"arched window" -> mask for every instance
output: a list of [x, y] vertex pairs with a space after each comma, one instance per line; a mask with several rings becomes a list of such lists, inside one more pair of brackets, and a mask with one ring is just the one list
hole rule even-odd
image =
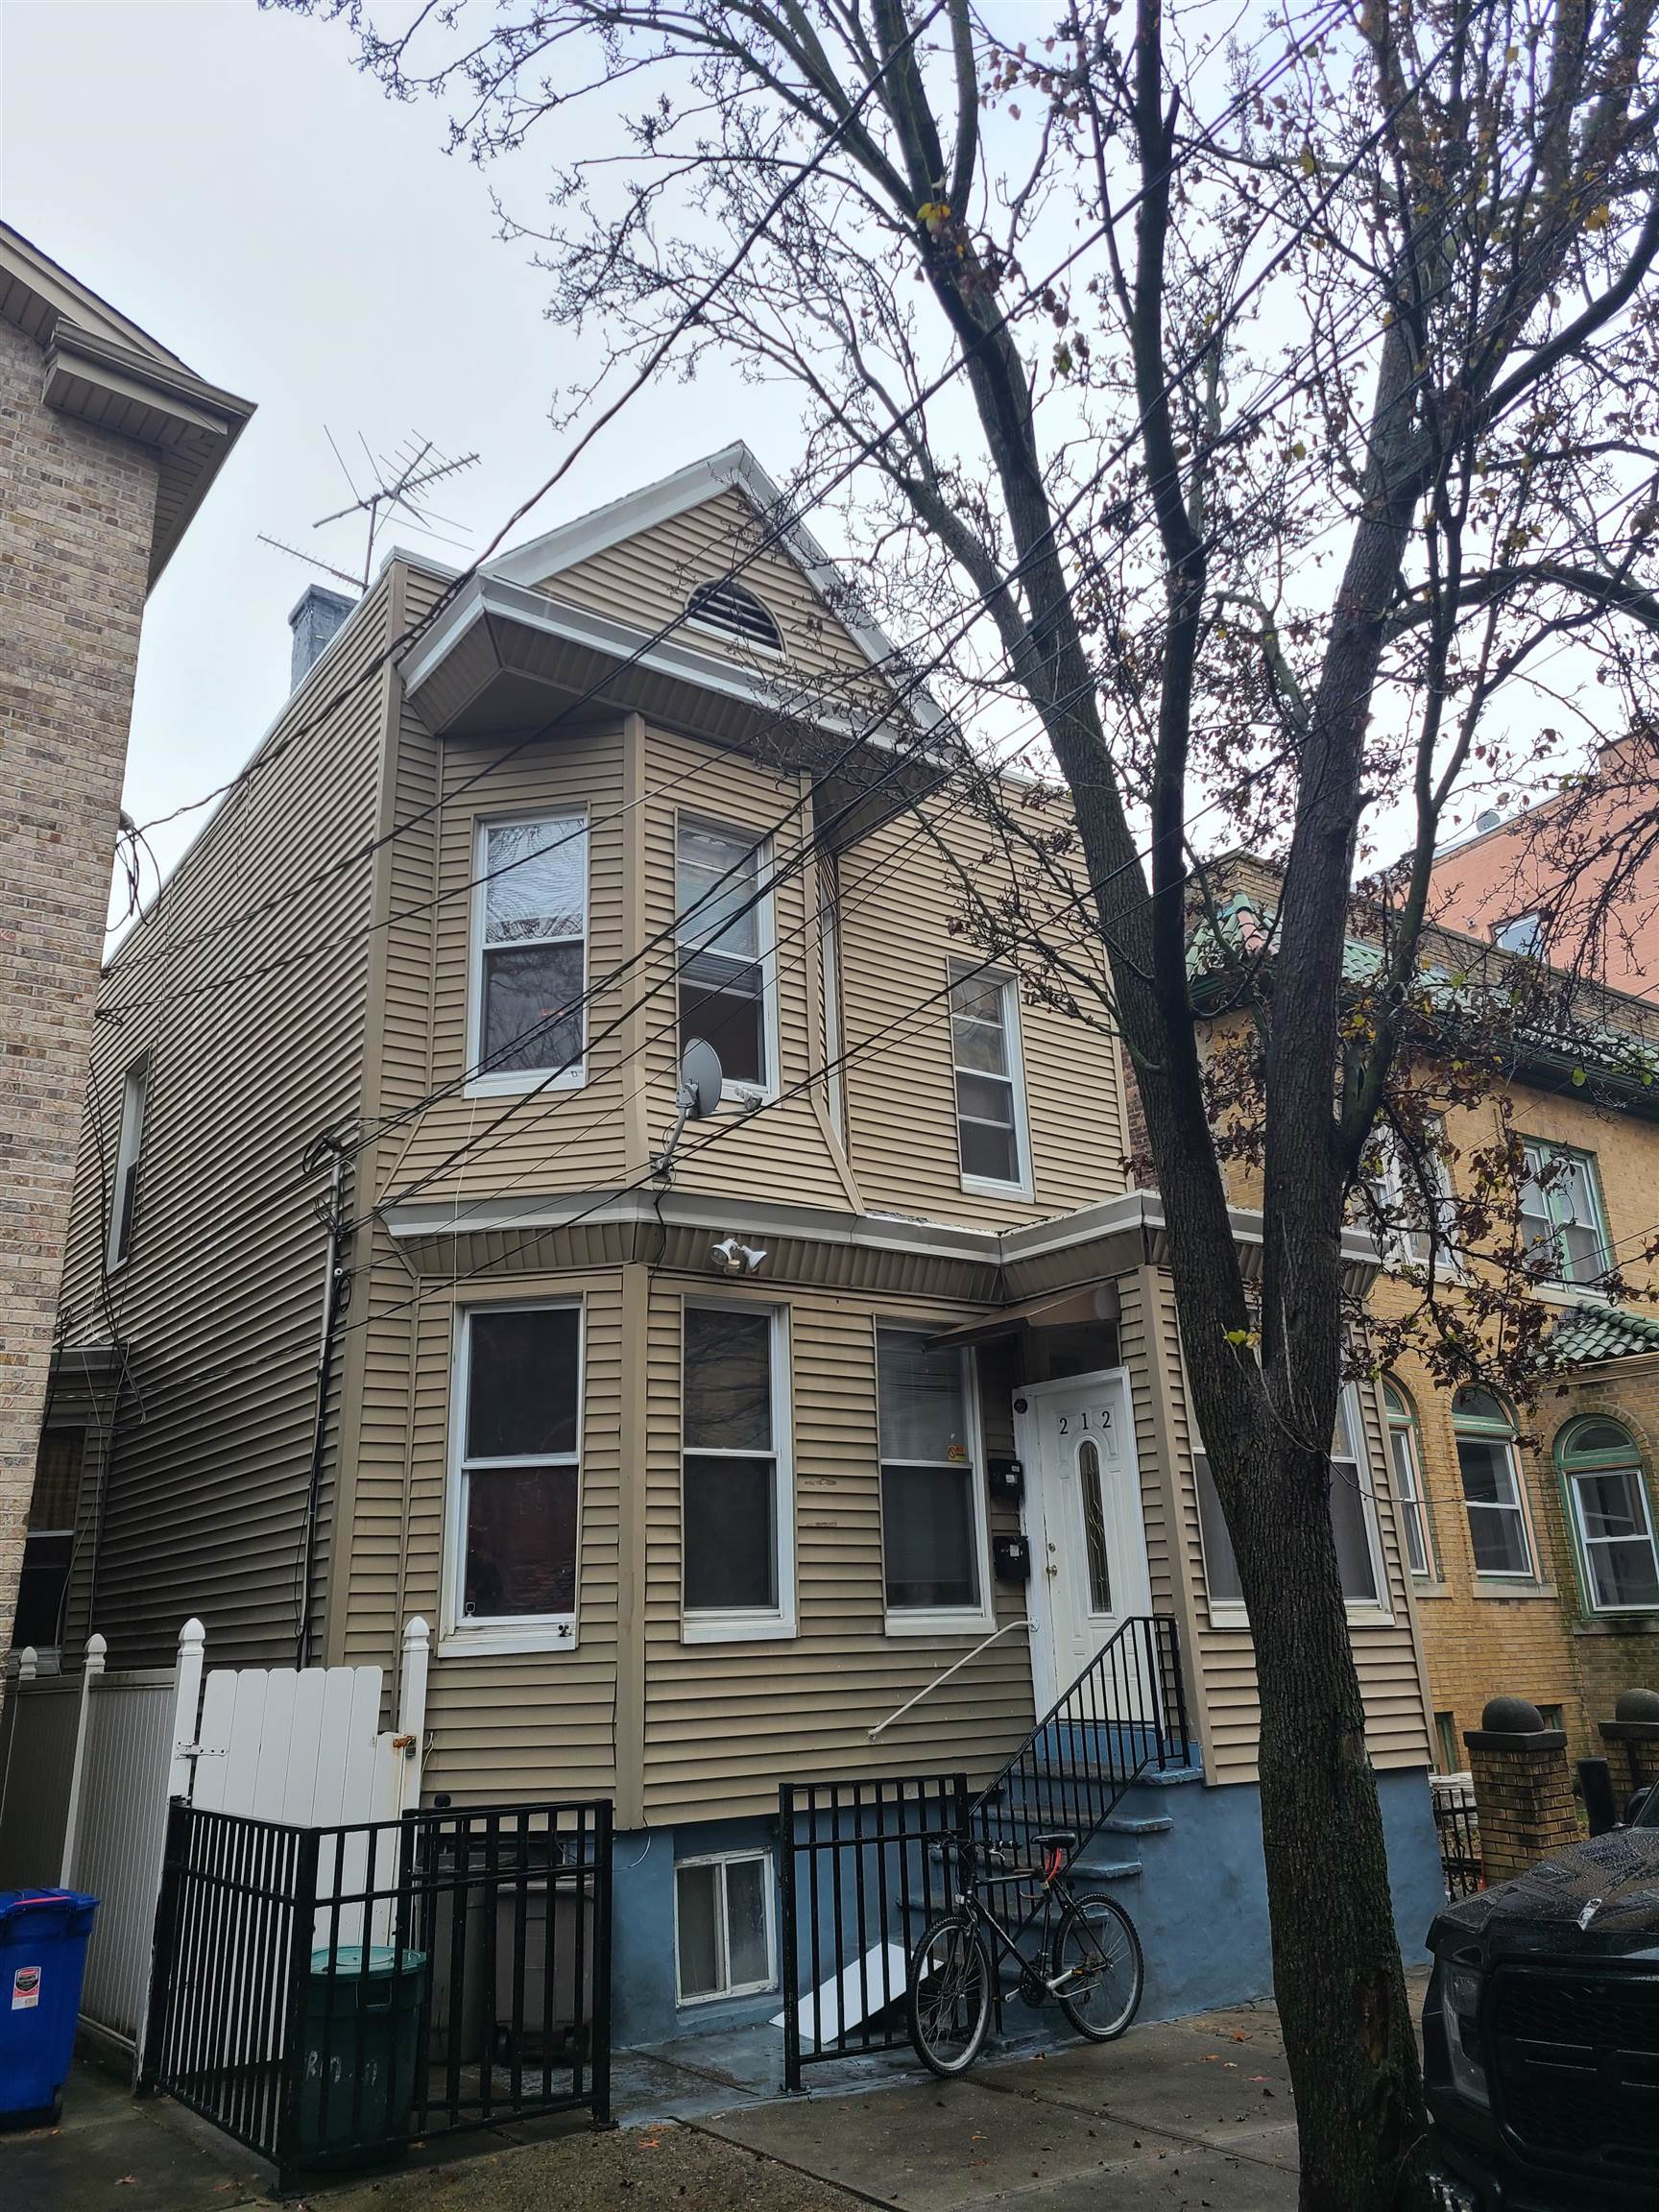
[[1455, 1440], [1477, 1574], [1483, 1577], [1533, 1578], [1534, 1567], [1513, 1417], [1503, 1401], [1488, 1390], [1469, 1386], [1456, 1393], [1453, 1407]]
[[1391, 1378], [1383, 1380], [1382, 1397], [1387, 1425], [1390, 1462], [1408, 1568], [1414, 1575], [1428, 1579], [1433, 1572], [1433, 1555], [1422, 1473], [1422, 1458], [1415, 1413], [1407, 1395]]
[[1585, 1585], [1592, 1608], [1599, 1613], [1659, 1608], [1659, 1570], [1647, 1487], [1636, 1443], [1620, 1423], [1593, 1416], [1574, 1423], [1557, 1439], [1556, 1455], [1583, 1564]]
[[775, 654], [782, 652], [782, 638], [777, 622], [759, 599], [738, 583], [715, 580], [699, 585], [689, 594], [686, 605], [688, 618], [701, 627], [718, 632], [733, 640]]

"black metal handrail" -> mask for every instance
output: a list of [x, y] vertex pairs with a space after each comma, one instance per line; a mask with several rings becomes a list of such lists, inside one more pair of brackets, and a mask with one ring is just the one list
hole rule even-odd
[[1166, 1615], [1131, 1616], [1111, 1637], [969, 1808], [969, 1824], [985, 1845], [1017, 1846], [1026, 1836], [1046, 1829], [1073, 1831], [1079, 1854], [1099, 1831], [1136, 1781], [1149, 1770], [1166, 1771], [1191, 1765], [1191, 1745], [1176, 1622]]

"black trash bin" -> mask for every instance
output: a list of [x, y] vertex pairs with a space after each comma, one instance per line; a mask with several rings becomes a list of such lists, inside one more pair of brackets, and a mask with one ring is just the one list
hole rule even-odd
[[294, 2166], [373, 2163], [399, 2154], [408, 2145], [426, 1965], [425, 1953], [385, 1946], [344, 1945], [313, 1952], [305, 2004], [297, 2136], [287, 2154]]

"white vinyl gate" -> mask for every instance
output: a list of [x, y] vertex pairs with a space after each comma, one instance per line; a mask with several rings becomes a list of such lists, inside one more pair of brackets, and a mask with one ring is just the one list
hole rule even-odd
[[83, 1994], [82, 2023], [136, 2049], [145, 2014], [168, 1802], [177, 1795], [207, 1808], [306, 1827], [387, 1819], [419, 1803], [429, 1636], [425, 1622], [414, 1618], [404, 1631], [397, 1731], [379, 1730], [382, 1669], [213, 1670], [204, 1678], [204, 1630], [194, 1619], [181, 1630], [176, 1670], [107, 1673], [103, 1638], [89, 1638], [82, 1669], [53, 1677], [38, 1676], [34, 1652], [24, 1651], [0, 1721], [0, 1887], [68, 1886], [100, 1898]]

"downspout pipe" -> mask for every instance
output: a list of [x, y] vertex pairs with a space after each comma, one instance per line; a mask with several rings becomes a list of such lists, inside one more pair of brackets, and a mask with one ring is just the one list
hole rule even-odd
[[342, 1264], [343, 1195], [347, 1159], [340, 1139], [331, 1133], [321, 1138], [308, 1149], [303, 1166], [310, 1171], [331, 1158], [329, 1190], [317, 1205], [318, 1217], [326, 1232], [325, 1260], [316, 1367], [314, 1418], [303, 1523], [301, 1576], [298, 1593], [297, 1668], [302, 1670], [309, 1664], [311, 1642], [311, 1594], [315, 1566], [320, 1496], [325, 1448], [326, 1409], [334, 1337], [349, 1272]]

